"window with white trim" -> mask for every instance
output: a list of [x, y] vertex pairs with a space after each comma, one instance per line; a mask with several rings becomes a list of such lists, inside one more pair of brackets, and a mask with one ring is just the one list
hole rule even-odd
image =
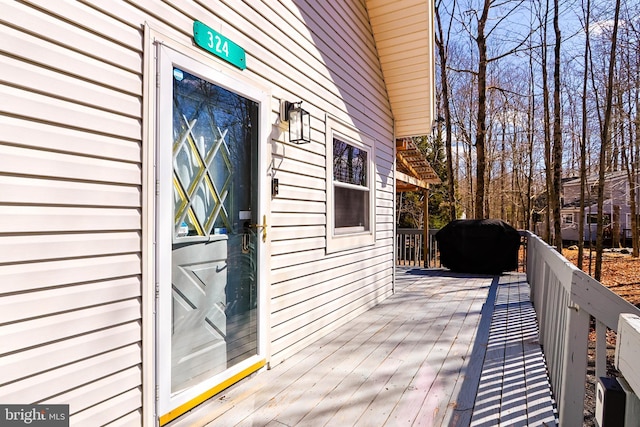
[[574, 222], [574, 217], [573, 213], [566, 213], [562, 214], [562, 223], [565, 224], [573, 224]]
[[355, 129], [328, 116], [327, 124], [327, 251], [331, 252], [374, 244], [375, 193], [374, 166], [374, 140]]

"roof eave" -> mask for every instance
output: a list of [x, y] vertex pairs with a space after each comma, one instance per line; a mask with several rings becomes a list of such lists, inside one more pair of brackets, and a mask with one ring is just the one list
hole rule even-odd
[[391, 107], [395, 122], [395, 137], [400, 138], [427, 135], [431, 133], [435, 108], [434, 61], [434, 0], [365, 0]]

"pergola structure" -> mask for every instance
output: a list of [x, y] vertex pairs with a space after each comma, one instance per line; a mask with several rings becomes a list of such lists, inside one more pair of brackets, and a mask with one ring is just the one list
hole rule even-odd
[[400, 138], [396, 140], [396, 192], [400, 193], [409, 191], [422, 192], [423, 196], [423, 247], [425, 263], [425, 267], [427, 267], [429, 257], [427, 256], [429, 249], [428, 245], [429, 219], [429, 207], [428, 203], [429, 189], [429, 184], [440, 184], [441, 181], [423, 154], [417, 147], [411, 138]]

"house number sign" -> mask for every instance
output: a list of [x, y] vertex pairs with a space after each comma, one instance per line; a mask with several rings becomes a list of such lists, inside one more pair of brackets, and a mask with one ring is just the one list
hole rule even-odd
[[226, 37], [209, 27], [199, 21], [194, 21], [193, 28], [193, 35], [195, 43], [202, 48], [226, 61], [243, 70], [246, 68], [246, 61], [244, 49]]

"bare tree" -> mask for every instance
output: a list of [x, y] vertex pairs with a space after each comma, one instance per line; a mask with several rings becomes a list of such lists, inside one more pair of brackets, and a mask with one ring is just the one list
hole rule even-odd
[[[491, 7], [497, 5], [506, 7], [507, 3], [497, 3], [491, 0], [482, 0], [479, 17], [473, 13], [477, 18], [477, 28], [473, 37], [478, 54], [478, 62], [476, 76], [477, 89], [476, 93], [477, 99], [477, 111], [475, 125], [476, 173], [476, 182], [474, 212], [475, 218], [484, 218], [486, 206], [485, 199], [486, 175], [487, 166], [486, 161], [487, 123], [487, 76], [488, 64], [515, 53], [519, 51], [528, 39], [528, 35], [517, 41], [514, 47], [498, 55], [489, 58], [487, 47], [487, 37], [516, 10], [525, 2], [521, 0], [508, 4], [508, 10], [502, 12], [501, 16], [491, 28], [487, 27]], [[476, 9], [471, 9], [466, 12], [472, 12]]]
[[597, 204], [597, 216], [596, 257], [594, 277], [598, 282], [601, 278], [602, 268], [602, 257], [604, 242], [604, 214], [603, 210], [604, 200], [605, 174], [607, 166], [607, 153], [610, 143], [610, 127], [612, 112], [613, 86], [615, 67], [617, 42], [618, 24], [620, 12], [620, 0], [616, 0], [613, 25], [609, 65], [609, 70], [606, 93], [604, 121], [601, 132], [601, 142], [599, 172]]
[[625, 47], [623, 51], [624, 61], [620, 69], [626, 70], [626, 101], [627, 111], [621, 111], [621, 121], [627, 122], [627, 131], [628, 143], [621, 143], [621, 161], [627, 175], [627, 180], [629, 187], [630, 210], [631, 216], [632, 254], [634, 258], [640, 257], [640, 237], [638, 227], [637, 203], [638, 169], [638, 159], [640, 148], [640, 82], [638, 76], [640, 72], [640, 50], [637, 46], [637, 42], [640, 32], [631, 17], [636, 15], [638, 10], [632, 11], [627, 7], [625, 11], [627, 24], [624, 28], [623, 35]]
[[554, 235], [554, 243], [558, 251], [562, 253], [561, 214], [560, 195], [561, 189], [562, 167], [563, 150], [562, 137], [560, 96], [561, 88], [560, 74], [561, 50], [561, 33], [559, 23], [559, 0], [554, 0], [554, 15], [553, 19], [554, 23], [555, 42], [554, 55], [554, 86], [553, 103], [554, 107], [553, 111], [554, 115], [553, 138], [553, 156], [552, 160], [553, 168], [553, 176], [550, 202], [550, 206], [553, 211]]
[[[438, 49], [440, 61], [440, 74], [442, 89], [442, 96], [445, 125], [447, 186], [450, 209], [450, 219], [453, 220], [457, 218], [456, 211], [455, 184], [453, 166], [452, 143], [452, 122], [451, 115], [447, 65], [448, 52], [447, 51], [451, 28], [452, 28], [451, 21], [453, 18], [453, 11], [451, 14], [446, 39], [442, 27], [440, 10], [442, 5], [442, 0], [440, 0], [436, 6], [435, 13], [437, 28], [435, 40]], [[452, 6], [452, 12], [456, 7], [456, 1], [454, 0]]]
[[478, 53], [477, 88], [478, 105], [476, 121], [476, 137], [475, 142], [477, 159], [476, 174], [476, 183], [475, 210], [474, 214], [475, 218], [480, 219], [484, 218], [484, 198], [486, 162], [485, 153], [486, 127], [486, 93], [487, 53], [487, 48], [485, 34], [485, 29], [489, 15], [491, 0], [484, 0], [481, 15], [478, 20], [477, 33], [475, 40], [477, 45]]
[[534, 196], [532, 191], [533, 185], [533, 179], [534, 163], [533, 158], [535, 135], [534, 131], [536, 98], [535, 93], [535, 80], [533, 54], [533, 50], [530, 42], [529, 46], [530, 50], [528, 58], [530, 75], [529, 76], [529, 91], [527, 111], [527, 146], [529, 158], [529, 167], [527, 179], [526, 223], [529, 230], [534, 230], [535, 226], [532, 222], [532, 200]]
[[584, 69], [582, 93], [582, 120], [580, 144], [580, 213], [578, 221], [578, 252], [577, 267], [583, 269], [584, 247], [585, 208], [585, 193], [587, 182], [586, 153], [587, 129], [587, 105], [588, 85], [589, 65], [590, 43], [590, 28], [591, 6], [591, 0], [587, 0], [586, 7], [583, 0], [583, 11], [585, 18], [584, 24], [585, 38], [584, 63]]
[[544, 8], [540, 7], [539, 12], [539, 19], [542, 31], [541, 36], [542, 40], [540, 45], [541, 51], [541, 65], [543, 100], [543, 124], [544, 146], [544, 154], [546, 185], [547, 203], [544, 239], [551, 243], [551, 223], [552, 219], [551, 210], [551, 202], [554, 198], [552, 193], [553, 189], [552, 164], [551, 158], [552, 158], [550, 127], [550, 120], [549, 93], [548, 82], [547, 59], [547, 33], [548, 23], [549, 1], [547, 0]]

